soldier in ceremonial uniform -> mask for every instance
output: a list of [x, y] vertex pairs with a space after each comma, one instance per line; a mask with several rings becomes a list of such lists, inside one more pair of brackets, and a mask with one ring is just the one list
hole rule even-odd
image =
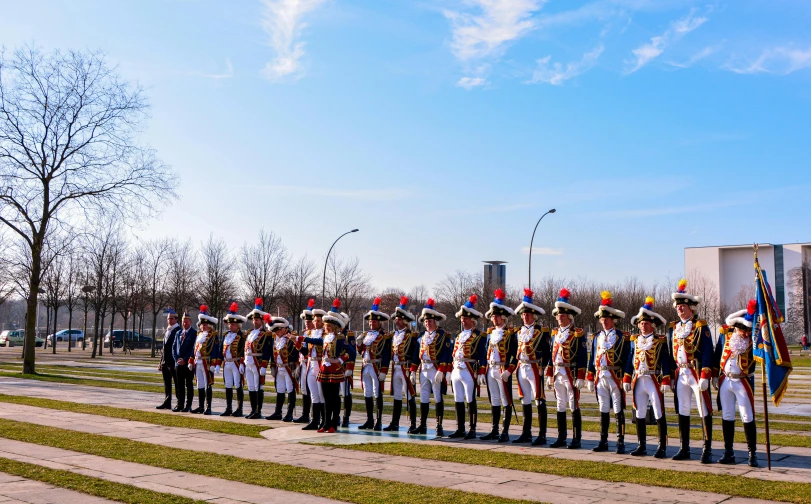
[[612, 403], [617, 425], [617, 454], [625, 454], [624, 436], [625, 432], [625, 398], [622, 381], [630, 347], [630, 334], [624, 334], [615, 327], [616, 321], [624, 318], [625, 313], [613, 307], [613, 300], [610, 292], [604, 290], [601, 294], [601, 304], [594, 315], [599, 321], [603, 329], [594, 337], [586, 379], [589, 392], [596, 390], [600, 414], [600, 441], [593, 451], [598, 452], [608, 451], [608, 433], [610, 421], [610, 410]]
[[[307, 382], [308, 358], [307, 347], [305, 343], [299, 351], [299, 365], [296, 373], [302, 396], [302, 415], [298, 418], [294, 419], [292, 423], [297, 423], [310, 424], [311, 397]], [[304, 327], [303, 334], [307, 334], [311, 331], [315, 329], [315, 316], [313, 312], [315, 303], [315, 299], [310, 298], [307, 307], [301, 312], [300, 317], [304, 322]]]
[[572, 414], [573, 437], [568, 449], [581, 448], [582, 422], [579, 401], [580, 390], [584, 384], [588, 355], [587, 343], [582, 329], [573, 326], [573, 317], [581, 313], [581, 309], [569, 303], [570, 291], [564, 288], [559, 293], [553, 312], [559, 326], [552, 331], [553, 346], [551, 360], [551, 364], [547, 369], [547, 388], [554, 388], [557, 406], [558, 439], [549, 446], [555, 448], [566, 446], [567, 430], [566, 408], [567, 404]]
[[312, 420], [301, 430], [318, 430], [326, 417], [322, 385], [317, 380], [323, 355], [324, 316], [328, 313], [321, 309], [317, 309], [308, 304], [313, 317], [313, 328], [306, 331], [295, 340], [296, 348], [300, 354], [306, 355], [306, 367], [303, 373], [303, 377], [312, 405]]
[[175, 370], [177, 374], [178, 383], [176, 391], [177, 395], [178, 405], [171, 411], [182, 412], [191, 412], [194, 393], [194, 372], [192, 368], [188, 366], [189, 360], [193, 358], [196, 335], [196, 331], [192, 326], [191, 315], [185, 310], [182, 317], [182, 329], [175, 338], [172, 350], [172, 357], [175, 362]]
[[714, 344], [707, 322], [698, 318], [694, 311], [701, 301], [700, 297], [686, 293], [687, 281], [683, 279], [679, 283], [677, 291], [671, 295], [680, 320], [668, 324], [668, 331], [672, 344], [671, 354], [674, 367], [673, 386], [678, 399], [680, 449], [672, 460], [685, 460], [690, 458], [689, 442], [690, 438], [690, 421], [691, 405], [694, 400], [701, 418], [704, 438], [704, 445], [701, 457], [701, 463], [712, 463], [712, 406], [708, 389], [713, 373]]
[[[172, 352], [176, 336], [183, 331], [178, 323], [178, 314], [171, 307], [167, 309], [167, 328], [164, 335], [163, 344], [160, 363], [158, 367], [162, 373], [165, 391], [165, 399], [163, 403], [155, 408], [158, 409], [171, 409], [172, 385], [174, 383], [176, 393], [178, 397], [178, 404], [182, 404], [180, 391], [178, 391], [179, 385], [175, 368], [175, 360], [173, 359]], [[184, 408], [180, 406], [181, 411]]]
[[[247, 318], [236, 313], [238, 308], [237, 303], [232, 303], [228, 313], [222, 320], [228, 324], [228, 332], [222, 339], [222, 347], [220, 351], [222, 358], [227, 409], [219, 416], [242, 416], [243, 394], [244, 357], [245, 335], [241, 329]], [[238, 406], [236, 411], [232, 410], [233, 392], [236, 387], [238, 398]], [[261, 298], [255, 301], [261, 306]]]
[[325, 326], [322, 347], [323, 351], [320, 368], [317, 379], [322, 388], [325, 404], [325, 419], [323, 425], [319, 428], [318, 432], [334, 433], [339, 426], [341, 405], [339, 387], [345, 378], [345, 370], [344, 363], [350, 360], [351, 356], [342, 331], [347, 323], [345, 318], [340, 313], [340, 300], [335, 298], [331, 309], [323, 318]]
[[[461, 321], [462, 329], [455, 338], [452, 354], [453, 360], [453, 366], [451, 374], [457, 420], [457, 430], [448, 437], [455, 438], [475, 439], [477, 422], [477, 393], [480, 386], [486, 386], [486, 341], [481, 332], [476, 326], [476, 320], [482, 317], [482, 313], [475, 309], [478, 297], [474, 294], [463, 304], [455, 315]], [[465, 433], [464, 424], [466, 402], [468, 408], [470, 423], [469, 431]]]
[[726, 320], [727, 330], [722, 333], [716, 346], [716, 361], [720, 375], [718, 396], [722, 413], [722, 426], [725, 449], [723, 457], [718, 462], [722, 464], [735, 464], [733, 445], [735, 430], [735, 415], [736, 405], [742, 421], [748, 449], [748, 466], [758, 467], [756, 455], [756, 428], [754, 410], [754, 380], [755, 362], [753, 356], [752, 329], [757, 304], [756, 300], [750, 300], [746, 309], [731, 314]]
[[207, 305], [201, 305], [198, 317], [198, 326], [200, 330], [196, 337], [193, 355], [189, 360], [188, 367], [195, 372], [198, 394], [199, 406], [190, 413], [211, 415], [212, 385], [215, 376], [219, 371], [218, 366], [219, 343], [217, 333], [214, 328], [218, 322], [217, 318], [210, 316]]
[[630, 354], [625, 364], [625, 375], [623, 379], [623, 386], [625, 391], [632, 394], [633, 404], [636, 409], [636, 419], [638, 446], [630, 455], [643, 456], [647, 454], [646, 437], [648, 404], [651, 405], [657, 422], [659, 441], [658, 447], [654, 457], [663, 459], [666, 455], [667, 441], [667, 426], [664, 405], [664, 393], [670, 383], [670, 359], [665, 336], [653, 334], [655, 327], [666, 323], [665, 318], [653, 311], [654, 299], [648, 296], [645, 303], [636, 316], [632, 317], [631, 323], [639, 328], [639, 333], [631, 337]]
[[244, 376], [248, 387], [251, 410], [246, 419], [262, 419], [261, 413], [264, 399], [264, 386], [268, 363], [272, 353], [272, 335], [266, 330], [265, 324], [271, 322], [271, 316], [256, 307], [250, 314], [253, 328], [247, 335], [244, 350], [244, 363], [245, 367]]
[[[512, 375], [516, 368], [517, 342], [515, 330], [506, 326], [506, 318], [515, 314], [514, 310], [504, 304], [505, 294], [502, 289], [497, 289], [494, 293], [494, 299], [491, 303], [485, 317], [491, 320], [493, 326], [487, 330], [486, 349], [486, 379], [488, 393], [491, 405], [492, 423], [492, 431], [479, 438], [483, 440], [498, 440], [503, 442], [509, 440], [509, 430], [512, 414]], [[504, 416], [504, 425], [501, 433], [499, 433], [499, 424], [502, 412]]]
[[[289, 323], [284, 317], [272, 317], [268, 329], [273, 333], [273, 354], [272, 367], [276, 391], [276, 400], [274, 413], [265, 419], [270, 420], [281, 420], [285, 422], [292, 422], [296, 400], [297, 382], [294, 377], [294, 367], [298, 365], [298, 350], [296, 350], [294, 341], [289, 336]], [[288, 406], [286, 414], [283, 418], [282, 413], [285, 397], [287, 396]]]
[[[517, 343], [516, 356], [518, 364], [517, 370], [518, 392], [522, 402], [523, 429], [521, 435], [512, 443], [527, 443], [532, 441], [532, 445], [538, 446], [547, 444], [546, 432], [548, 419], [545, 393], [542, 380], [544, 366], [548, 366], [551, 355], [551, 338], [549, 328], [536, 326], [537, 317], [545, 314], [545, 310], [533, 303], [534, 292], [525, 287], [523, 299], [515, 311], [522, 318], [523, 324], [517, 335]], [[539, 435], [533, 442], [531, 433], [533, 401], [537, 407], [539, 420]]]
[[[361, 429], [372, 429], [378, 431], [382, 430], [383, 396], [383, 386], [391, 358], [391, 336], [381, 329], [381, 322], [390, 320], [390, 316], [378, 310], [381, 300], [378, 296], [373, 302], [370, 310], [363, 318], [369, 321], [369, 329], [357, 344], [357, 351], [362, 357], [362, 366], [361, 375], [365, 401], [366, 413], [366, 422], [357, 428]], [[375, 399], [377, 403], [377, 417], [375, 421], [374, 406]]]
[[344, 416], [340, 426], [348, 429], [352, 408], [352, 396], [354, 367], [357, 354], [357, 347], [355, 333], [349, 327], [351, 318], [346, 312], [341, 312], [341, 315], [344, 319], [346, 326], [343, 330], [347, 348], [350, 354], [350, 359], [344, 363], [345, 372], [344, 370], [345, 377], [339, 386], [340, 392], [343, 397]]
[[445, 434], [442, 425], [444, 414], [444, 406], [442, 388], [450, 369], [452, 356], [451, 352], [453, 344], [452, 338], [447, 335], [444, 330], [438, 328], [438, 323], [446, 319], [445, 315], [435, 310], [435, 301], [429, 297], [421, 313], [420, 320], [425, 325], [425, 331], [419, 339], [418, 358], [417, 363], [412, 363], [411, 372], [419, 372], [420, 392], [420, 422], [416, 434], [427, 434], [426, 422], [428, 417], [430, 396], [433, 392], [436, 408], [436, 417], [437, 421], [436, 432], [437, 437], [441, 437]]
[[395, 313], [391, 315], [394, 319], [395, 330], [391, 338], [391, 392], [394, 398], [392, 420], [390, 424], [382, 430], [387, 431], [398, 431], [403, 403], [403, 396], [405, 395], [407, 404], [410, 423], [408, 434], [416, 433], [417, 428], [416, 421], [416, 403], [415, 392], [416, 372], [411, 372], [412, 376], [408, 376], [411, 365], [416, 365], [417, 360], [418, 340], [418, 335], [410, 331], [410, 324], [417, 319], [413, 314], [409, 312], [407, 306], [409, 299], [403, 296], [395, 309]]

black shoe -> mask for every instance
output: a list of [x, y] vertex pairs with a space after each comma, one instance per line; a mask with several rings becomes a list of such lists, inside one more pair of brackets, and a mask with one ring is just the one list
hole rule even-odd
[[712, 463], [712, 449], [711, 445], [712, 439], [712, 414], [705, 416], [702, 420], [702, 422], [706, 437], [700, 460], [701, 464], [708, 464]]
[[198, 407], [190, 411], [193, 414], [201, 414], [205, 411], [205, 407], [206, 389], [198, 389]]
[[227, 406], [225, 411], [218, 416], [230, 416], [233, 412], [232, 408], [233, 392], [233, 388], [226, 388], [225, 390], [226, 400]]
[[408, 400], [408, 413], [410, 424], [409, 428], [407, 432], [409, 434], [416, 433], [417, 427], [416, 420], [417, 422], [416, 398], [412, 397], [412, 398]]
[[264, 390], [261, 389], [256, 392], [257, 401], [256, 414], [255, 419], [262, 419], [262, 410], [264, 399]]
[[512, 406], [503, 407], [504, 415], [504, 421], [502, 427], [502, 432], [498, 438], [498, 442], [508, 442], [510, 438], [509, 437], [509, 430], [513, 413]]
[[468, 432], [463, 438], [467, 440], [476, 439], [477, 415], [477, 403], [474, 397], [474, 400], [467, 404], [468, 408], [470, 421], [470, 427]]
[[625, 433], [625, 418], [624, 411], [620, 411], [620, 412], [616, 414], [617, 430], [617, 445], [616, 454], [625, 454], [625, 445], [624, 441]]
[[437, 422], [435, 431], [437, 439], [444, 436], [444, 430], [442, 425], [444, 418], [444, 401], [441, 401], [435, 404], [436, 412], [436, 416]]
[[205, 396], [206, 404], [206, 408], [203, 414], [206, 415], [211, 415], [212, 413], [211, 406], [212, 408], [212, 399], [213, 391], [211, 386], [210, 386], [206, 388]]
[[680, 448], [676, 455], [670, 460], [687, 460], [691, 459], [689, 442], [690, 438], [690, 416], [680, 415], [678, 417], [678, 423], [680, 442]]
[[399, 421], [401, 416], [403, 401], [395, 399], [393, 402], [393, 406], [392, 421], [387, 427], [383, 428], [383, 431], [399, 431]]
[[526, 405], [522, 405], [522, 411], [523, 421], [522, 432], [520, 436], [511, 442], [518, 444], [532, 442], [531, 425], [532, 427], [532, 407], [531, 403]]
[[311, 405], [313, 414], [312, 421], [302, 428], [302, 430], [318, 430], [320, 426], [320, 411], [321, 413], [320, 407], [323, 403], [315, 403]]
[[310, 416], [311, 402], [311, 396], [308, 394], [302, 396], [302, 408], [303, 408], [301, 416], [293, 420], [293, 423], [302, 424], [309, 424], [311, 420]]
[[374, 397], [364, 397], [365, 401], [366, 417], [367, 417], [366, 422], [358, 427], [359, 430], [366, 430], [371, 429], [375, 426], [374, 417]]
[[159, 410], [168, 409], [172, 409], [170, 401], [167, 401], [162, 404], [156, 407], [155, 409]]
[[633, 456], [646, 456], [647, 454], [646, 446], [647, 428], [647, 419], [645, 418], [640, 419], [636, 418], [636, 423], [638, 442], [638, 447], [630, 453]]
[[237, 404], [237, 408], [232, 414], [233, 417], [243, 417], [243, 413], [244, 391], [242, 387], [236, 388]]
[[246, 417], [248, 419], [255, 419], [256, 417], [257, 394], [255, 391], [249, 391], [249, 399], [251, 410]]
[[603, 452], [608, 451], [608, 431], [610, 420], [610, 415], [608, 412], [604, 413], [600, 412], [600, 440], [597, 446], [592, 449], [593, 452]]
[[497, 406], [491, 406], [492, 425], [492, 429], [489, 433], [485, 435], [480, 437], [481, 440], [494, 440], [499, 438], [499, 425], [501, 414], [501, 407]]
[[581, 448], [582, 422], [582, 418], [580, 408], [572, 412], [573, 423], [572, 421], [573, 429], [573, 437], [571, 443], [566, 447], [569, 449], [577, 449]]
[[376, 420], [373, 427], [373, 431], [381, 431], [382, 429], [383, 400], [383, 395], [381, 391], [376, 400]]
[[183, 406], [179, 404], [175, 406], [171, 411], [176, 412], [181, 412], [184, 410], [184, 406]]
[[659, 441], [656, 453], [654, 455], [655, 458], [662, 459], [666, 458], [667, 442], [667, 424], [665, 416], [663, 411], [661, 418], [657, 420], [658, 432]]
[[733, 445], [735, 429], [735, 421], [722, 420], [722, 429], [724, 444], [724, 453], [718, 462], [719, 464], [732, 465], [736, 463], [733, 449]]
[[284, 403], [285, 394], [276, 393], [276, 401], [274, 413], [264, 419], [268, 420], [273, 420], [277, 421], [282, 419], [282, 411]]
[[566, 411], [562, 412], [557, 412], [556, 418], [557, 420], [558, 436], [557, 440], [550, 445], [551, 448], [557, 448], [566, 447], [567, 434], [566, 415]]
[[288, 405], [287, 411], [285, 415], [282, 419], [283, 422], [288, 422], [288, 423], [293, 421], [293, 415], [295, 407], [296, 401], [296, 396], [295, 391], [287, 393], [287, 397]]
[[465, 413], [465, 402], [455, 402], [455, 409], [456, 415], [457, 429], [447, 437], [452, 439], [459, 438], [464, 438], [466, 434], [464, 429]]
[[352, 393], [347, 393], [344, 397], [343, 401], [344, 405], [344, 415], [343, 420], [340, 427], [348, 428], [350, 424], [350, 421], [353, 404], [352, 399]]
[[427, 434], [427, 429], [426, 424], [430, 409], [429, 403], [420, 403], [420, 419], [419, 426], [415, 428], [412, 433], [410, 428], [409, 432], [411, 434]]
[[[542, 446], [547, 444], [547, 438], [546, 434], [547, 430], [547, 416], [548, 414], [545, 400], [540, 400], [538, 406], [539, 428], [539, 434], [537, 438], [532, 442], [532, 446]], [[531, 409], [530, 414], [531, 416]]]
[[187, 404], [182, 410], [182, 412], [185, 412], [190, 413], [192, 408], [191, 409], [191, 404]]
[[756, 425], [754, 420], [743, 424], [748, 450], [748, 465], [751, 467], [758, 467], [758, 464], [756, 454], [756, 433]]

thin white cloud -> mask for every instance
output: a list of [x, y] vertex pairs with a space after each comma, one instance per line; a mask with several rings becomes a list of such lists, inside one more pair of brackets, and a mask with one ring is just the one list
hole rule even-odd
[[264, 7], [262, 15], [261, 26], [269, 38], [269, 43], [275, 53], [275, 58], [267, 63], [260, 73], [266, 78], [272, 81], [289, 80], [296, 80], [304, 75], [301, 60], [305, 54], [305, 42], [301, 40], [302, 32], [307, 24], [302, 21], [305, 15], [323, 4], [326, 0], [261, 0]]
[[686, 61], [683, 62], [669, 61], [667, 63], [672, 66], [678, 68], [684, 69], [688, 68], [692, 66], [696, 63], [708, 57], [717, 52], [722, 47], [719, 45], [715, 45], [711, 46], [707, 46], [692, 56]]
[[807, 68], [811, 68], [811, 47], [806, 50], [785, 46], [763, 50], [759, 56], [755, 60], [744, 63], [730, 62], [721, 67], [728, 70], [741, 74], [770, 73], [770, 74], [787, 75], [796, 71]]
[[554, 85], [562, 85], [565, 81], [573, 78], [585, 72], [594, 66], [604, 50], [603, 45], [598, 45], [596, 48], [584, 54], [581, 60], [568, 63], [564, 65], [558, 62], [550, 65], [551, 56], [547, 56], [537, 61], [538, 66], [534, 72], [532, 77], [528, 83], [546, 83]]
[[652, 37], [649, 43], [640, 46], [633, 50], [634, 59], [626, 62], [630, 67], [625, 73], [628, 74], [635, 72], [662, 54], [667, 47], [687, 34], [704, 24], [708, 19], [702, 16], [696, 17], [692, 11], [687, 16], [681, 19], [673, 21], [668, 29], [661, 35]]
[[478, 87], [482, 86], [486, 84], [486, 79], [482, 77], [470, 77], [466, 76], [461, 78], [457, 81], [456, 86], [469, 90]]
[[[540, 247], [532, 247], [532, 255], [563, 255], [564, 250], [560, 248]], [[521, 251], [524, 254], [529, 254], [529, 247], [522, 247]]]
[[265, 185], [259, 187], [263, 190], [278, 192], [289, 195], [296, 195], [321, 196], [346, 199], [354, 199], [372, 201], [393, 201], [409, 199], [417, 197], [416, 193], [413, 190], [405, 188], [387, 188], [355, 189], [349, 189], [287, 185]]
[[229, 79], [234, 76], [234, 72], [233, 67], [231, 61], [227, 58], [225, 62], [226, 66], [226, 70], [223, 72], [217, 73], [213, 73], [194, 71], [182, 72], [186, 75], [205, 78], [215, 80]]

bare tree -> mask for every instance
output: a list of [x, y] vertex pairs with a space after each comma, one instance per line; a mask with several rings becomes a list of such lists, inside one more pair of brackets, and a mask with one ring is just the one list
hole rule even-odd
[[196, 289], [199, 275], [198, 260], [197, 255], [192, 245], [191, 241], [181, 242], [174, 240], [170, 242], [169, 255], [168, 284], [167, 288], [168, 294], [168, 304], [179, 311], [191, 309], [197, 298]]
[[113, 266], [117, 260], [115, 256], [119, 254], [120, 243], [119, 228], [119, 221], [109, 218], [106, 222], [102, 222], [85, 237], [83, 245], [83, 252], [88, 270], [87, 287], [92, 287], [92, 291], [85, 293], [94, 314], [94, 327], [92, 356], [101, 355], [104, 343], [100, 341], [100, 332], [103, 328], [105, 314], [109, 308], [112, 293], [111, 278]]
[[72, 343], [73, 315], [75, 310], [79, 304], [81, 288], [80, 284], [81, 274], [80, 258], [76, 250], [71, 250], [67, 256], [67, 275], [64, 293], [65, 306], [68, 311], [68, 351], [71, 352]]
[[208, 241], [202, 244], [201, 254], [202, 258], [202, 273], [198, 291], [203, 301], [208, 303], [211, 314], [219, 319], [221, 324], [223, 312], [227, 309], [227, 305], [236, 298], [236, 282], [234, 276], [232, 256], [224, 240], [215, 240], [211, 234]]
[[282, 302], [287, 311], [287, 315], [292, 318], [300, 331], [301, 329], [301, 321], [297, 315], [303, 310], [306, 305], [309, 298], [314, 296], [316, 289], [318, 278], [315, 263], [305, 255], [295, 262], [291, 264], [287, 278], [287, 282], [282, 291]]
[[[156, 341], [156, 330], [157, 316], [165, 307], [169, 297], [168, 280], [168, 266], [171, 260], [172, 244], [168, 239], [148, 241], [145, 245], [146, 252], [143, 265], [145, 297], [151, 309], [152, 319], [152, 334], [151, 357], [155, 357]], [[183, 308], [178, 306], [178, 310]]]
[[52, 330], [46, 323], [46, 333], [45, 346], [49, 343], [48, 333], [53, 334], [52, 349], [52, 353], [56, 354], [56, 343], [57, 321], [59, 308], [64, 305], [65, 288], [67, 281], [67, 261], [63, 254], [58, 254], [56, 258], [52, 261], [50, 266], [44, 277], [43, 282], [45, 290], [44, 300], [44, 304], [49, 311], [53, 310], [53, 326]]
[[172, 176], [168, 168], [158, 160], [153, 150], [140, 145], [135, 138], [146, 116], [148, 105], [141, 89], [121, 79], [114, 68], [109, 68], [102, 54], [82, 51], [54, 52], [47, 56], [37, 49], [28, 47], [15, 51], [10, 58], [0, 54], [0, 222], [23, 240], [27, 246], [30, 263], [28, 287], [24, 373], [35, 373], [34, 333], [36, 308], [43, 271], [42, 265], [45, 239], [52, 228], [67, 228], [76, 216], [96, 214], [102, 208], [109, 208], [121, 214], [143, 216], [153, 203], [166, 199], [150, 197], [156, 194], [172, 194]]
[[242, 282], [244, 303], [248, 306], [252, 306], [256, 296], [263, 299], [265, 310], [270, 311], [280, 300], [281, 290], [286, 280], [289, 258], [280, 238], [272, 232], [266, 233], [261, 229], [258, 243], [250, 247], [247, 243], [242, 247], [239, 259], [239, 269]]
[[331, 299], [340, 298], [342, 303], [342, 310], [349, 314], [351, 323], [362, 326], [362, 311], [364, 306], [368, 307], [371, 303], [372, 288], [370, 278], [360, 268], [358, 258], [342, 261], [331, 255], [328, 262], [326, 273], [326, 299], [322, 300], [327, 309], [331, 304]]

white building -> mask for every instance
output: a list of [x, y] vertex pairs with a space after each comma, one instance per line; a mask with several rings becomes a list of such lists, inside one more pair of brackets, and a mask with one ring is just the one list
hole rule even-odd
[[[752, 244], [742, 245], [697, 247], [685, 248], [685, 271], [688, 277], [697, 273], [717, 285], [721, 304], [738, 310], [736, 299], [742, 291], [754, 285], [754, 260]], [[811, 243], [795, 243], [791, 244], [758, 244], [758, 257], [761, 268], [765, 271], [780, 310], [785, 316], [787, 307], [791, 306], [795, 296], [801, 295], [801, 288], [791, 288], [790, 277], [792, 270], [798, 270], [804, 264], [811, 262]], [[808, 318], [808, 307], [804, 305], [805, 320]], [[811, 278], [807, 278], [807, 285], [811, 283]]]

